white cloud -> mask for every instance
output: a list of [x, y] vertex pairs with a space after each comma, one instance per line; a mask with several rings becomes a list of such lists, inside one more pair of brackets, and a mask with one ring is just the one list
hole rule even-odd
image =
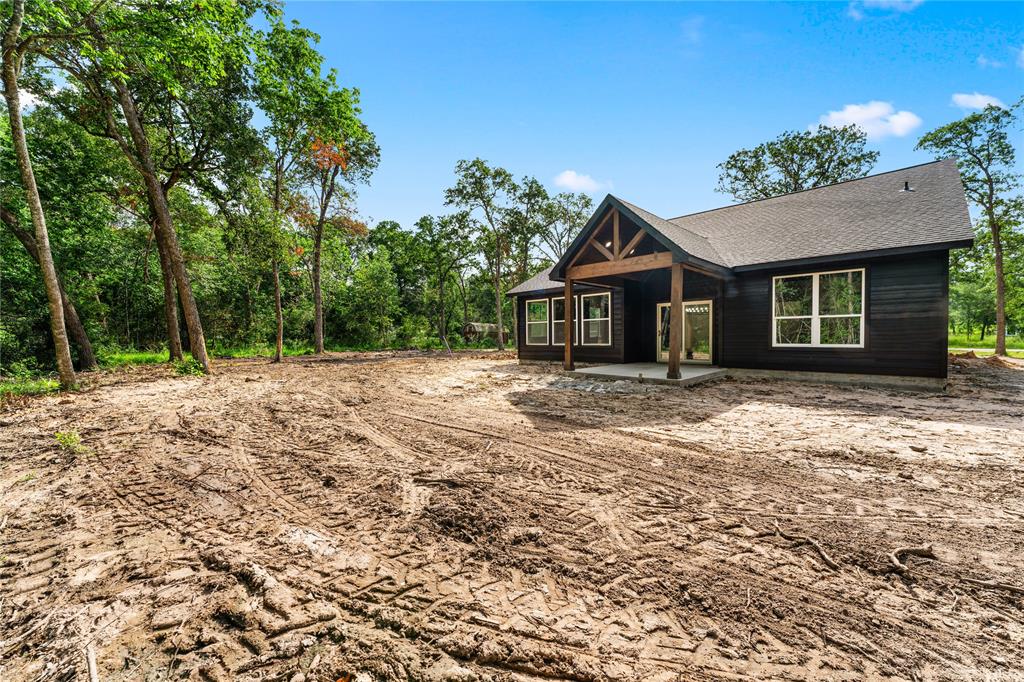
[[984, 94], [977, 92], [972, 93], [956, 93], [952, 95], [952, 104], [963, 109], [983, 109], [989, 105], [1006, 108], [1006, 105], [999, 99], [993, 96]]
[[984, 55], [979, 55], [976, 60], [976, 63], [983, 68], [1002, 68], [1006, 65], [1005, 62], [989, 58]]
[[853, 124], [861, 128], [870, 139], [879, 139], [890, 136], [901, 137], [908, 134], [922, 123], [922, 119], [911, 111], [896, 111], [891, 102], [871, 101], [864, 104], [847, 104], [841, 111], [831, 111], [818, 119], [822, 125], [837, 127]]
[[864, 18], [868, 13], [889, 14], [897, 14], [910, 12], [923, 3], [923, 0], [855, 0], [850, 2], [847, 8], [847, 14], [854, 19], [858, 21]]
[[887, 10], [904, 13], [911, 11], [923, 3], [923, 0], [863, 0], [863, 6], [870, 8]]
[[1024, 45], [1022, 47], [1016, 50], [1017, 54], [1016, 63], [1019, 68], [1024, 68]]
[[704, 16], [693, 16], [681, 22], [680, 26], [684, 43], [693, 46], [700, 44], [703, 36], [703, 28], [705, 21]]
[[611, 189], [611, 182], [605, 181], [598, 181], [589, 175], [577, 173], [575, 170], [567, 169], [558, 174], [553, 180], [553, 184], [558, 188], [574, 192], [583, 192], [588, 194], [592, 194], [602, 190], [606, 190]]

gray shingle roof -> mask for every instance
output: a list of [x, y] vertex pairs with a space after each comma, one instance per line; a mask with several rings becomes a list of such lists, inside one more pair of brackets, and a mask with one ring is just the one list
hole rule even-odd
[[718, 265], [725, 265], [725, 261], [705, 237], [690, 230], [685, 227], [659, 217], [620, 198], [616, 197], [620, 203], [635, 213], [641, 219], [689, 254]]
[[[920, 246], [973, 239], [973, 233], [959, 173], [953, 160], [947, 159], [823, 187], [679, 217], [668, 221], [683, 230], [705, 238], [723, 258], [720, 264], [732, 267], [870, 251]], [[904, 182], [909, 182], [912, 192], [903, 192]]]
[[[610, 202], [616, 202], [675, 246], [697, 258], [728, 269], [799, 260], [970, 241], [974, 236], [958, 169], [951, 158], [767, 199], [738, 204], [666, 220], [617, 197], [608, 196], [587, 225], [592, 225]], [[513, 294], [559, 288], [563, 284], [551, 278], [551, 268], [508, 291]], [[582, 233], [573, 245], [585, 244]], [[913, 191], [902, 191], [907, 182]]]
[[547, 268], [529, 279], [507, 291], [506, 295], [518, 294], [562, 287], [564, 287], [564, 283], [551, 280], [550, 276], [552, 268]]

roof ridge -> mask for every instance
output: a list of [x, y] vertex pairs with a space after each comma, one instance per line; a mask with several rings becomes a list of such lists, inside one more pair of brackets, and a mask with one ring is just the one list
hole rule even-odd
[[747, 201], [694, 212], [666, 219], [670, 222], [684, 218], [727, 209], [773, 200], [837, 186], [880, 177], [885, 175], [902, 172], [925, 166], [942, 163], [953, 160], [951, 156], [944, 158], [900, 168], [865, 176], [804, 189], [775, 196]]

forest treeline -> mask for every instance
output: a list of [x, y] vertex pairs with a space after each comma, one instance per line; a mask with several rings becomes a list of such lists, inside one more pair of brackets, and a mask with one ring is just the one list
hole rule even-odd
[[[76, 374], [123, 350], [148, 349], [182, 362], [189, 350], [197, 372], [211, 370], [210, 355], [243, 351], [280, 357], [289, 352], [320, 352], [327, 348], [440, 347], [459, 345], [459, 330], [466, 321], [494, 322], [510, 330], [512, 310], [504, 291], [559, 258], [594, 210], [585, 194], [551, 194], [535, 177], [518, 177], [479, 158], [459, 161], [443, 195], [448, 212], [404, 226], [386, 219], [369, 226], [358, 212], [358, 192], [371, 178], [383, 152], [362, 117], [359, 91], [325, 66], [316, 34], [284, 17], [276, 2], [209, 0], [202, 3], [83, 0], [7, 0], [1, 16], [5, 116], [0, 117], [0, 375], [27, 375], [56, 369], [64, 385], [74, 384]], [[1012, 139], [1019, 104], [1010, 109], [992, 107], [928, 133], [918, 148], [959, 160], [968, 196], [978, 209], [978, 246], [955, 256], [952, 295], [955, 325], [1006, 333], [1024, 324], [1021, 211]], [[851, 126], [785, 133], [773, 141], [734, 153], [720, 167], [719, 189], [742, 201], [867, 175], [877, 160], [862, 131]]]
[[534, 274], [539, 244], [554, 258], [589, 216], [592, 200], [583, 194], [550, 194], [534, 177], [519, 178], [478, 159], [460, 162], [445, 197], [451, 213], [424, 217], [411, 227], [385, 220], [369, 227], [357, 215], [357, 194], [379, 163], [380, 149], [361, 117], [358, 89], [342, 86], [317, 49], [318, 35], [284, 18], [274, 3], [15, 2], [3, 16], [6, 116], [0, 120], [0, 207], [3, 278], [0, 288], [0, 373], [27, 373], [56, 365], [65, 384], [75, 381], [70, 368], [91, 369], [101, 357], [122, 349], [166, 347], [172, 361], [190, 351], [200, 369], [210, 370], [209, 352], [244, 347], [280, 356], [291, 347], [319, 352], [328, 347], [444, 346], [456, 343], [460, 326], [469, 320], [511, 320], [503, 284]]

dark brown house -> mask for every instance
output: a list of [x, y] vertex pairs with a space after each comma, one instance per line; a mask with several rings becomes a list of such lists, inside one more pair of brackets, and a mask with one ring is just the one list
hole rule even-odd
[[723, 368], [942, 378], [946, 376], [949, 250], [971, 246], [973, 233], [958, 170], [953, 160], [944, 160], [846, 182], [666, 220], [609, 194], [561, 259], [554, 266], [509, 291], [516, 301], [516, 340], [520, 360], [560, 360], [568, 370], [576, 363], [666, 363], [667, 378], [678, 378], [681, 363], [703, 363]]

